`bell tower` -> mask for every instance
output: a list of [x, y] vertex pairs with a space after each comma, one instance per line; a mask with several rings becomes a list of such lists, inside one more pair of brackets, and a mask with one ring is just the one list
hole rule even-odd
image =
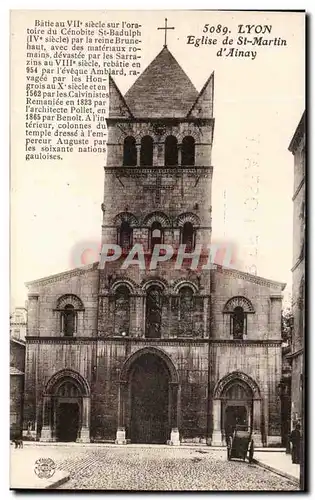
[[[201, 264], [194, 269], [192, 258], [179, 259], [179, 248], [185, 248], [186, 254], [203, 255], [211, 241], [211, 196], [212, 174], [211, 158], [214, 126], [213, 109], [214, 74], [210, 76], [199, 93], [167, 47], [166, 42], [161, 51], [123, 96], [113, 79], [109, 77], [108, 149], [103, 202], [102, 244], [115, 244], [121, 248], [121, 256], [106, 264], [100, 271], [99, 296], [98, 336], [104, 340], [108, 365], [122, 367], [129, 355], [139, 350], [153, 347], [168, 355], [179, 375], [180, 382], [177, 389], [172, 388], [168, 424], [172, 443], [179, 439], [179, 429], [192, 421], [190, 408], [181, 407], [179, 401], [181, 390], [185, 400], [185, 369], [176, 362], [184, 356], [189, 364], [202, 363], [193, 369], [201, 372], [195, 383], [205, 395], [207, 390], [207, 341], [210, 325], [210, 271], [202, 271]], [[129, 437], [126, 429], [131, 428], [132, 413], [117, 375], [119, 407], [116, 441], [122, 443]], [[150, 263], [154, 249], [158, 244], [171, 246], [173, 256], [151, 268]], [[201, 417], [195, 425], [202, 427], [190, 432], [206, 434], [207, 402], [204, 396], [197, 404]], [[140, 263], [125, 266], [127, 256], [134, 247], [143, 249], [143, 256], [133, 255]], [[191, 344], [198, 346], [200, 338], [200, 353], [191, 354], [187, 349]], [[97, 355], [101, 363], [104, 350]], [[151, 442], [147, 436], [143, 442]]]

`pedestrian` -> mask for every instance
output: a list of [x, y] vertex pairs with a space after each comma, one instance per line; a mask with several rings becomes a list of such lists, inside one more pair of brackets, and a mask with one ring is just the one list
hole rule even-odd
[[297, 423], [294, 429], [291, 433], [290, 438], [292, 445], [292, 463], [297, 464], [301, 463], [300, 462], [300, 448], [301, 438], [300, 425], [301, 424]]

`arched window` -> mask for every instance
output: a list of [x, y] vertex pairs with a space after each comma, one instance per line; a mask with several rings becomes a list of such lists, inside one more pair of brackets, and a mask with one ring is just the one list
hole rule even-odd
[[173, 166], [178, 164], [178, 156], [177, 141], [176, 137], [171, 135], [166, 138], [165, 143], [165, 166]]
[[189, 222], [184, 223], [182, 230], [182, 244], [186, 244], [186, 251], [191, 250], [195, 247], [195, 233], [194, 228], [192, 223], [188, 221]]
[[57, 313], [57, 321], [56, 328], [62, 335], [67, 336], [72, 336], [77, 333], [78, 329], [78, 324], [81, 329], [84, 311], [84, 306], [81, 300], [78, 296], [71, 294], [65, 294], [57, 299], [56, 309], [52, 310]]
[[132, 247], [133, 239], [133, 230], [129, 223], [130, 222], [124, 221], [121, 223], [119, 235], [119, 244], [124, 252], [124, 250], [128, 250]]
[[126, 166], [136, 166], [137, 164], [137, 157], [136, 142], [134, 137], [130, 136], [127, 136], [124, 141], [123, 160], [123, 165]]
[[151, 227], [150, 234], [150, 249], [153, 250], [155, 245], [158, 244], [162, 244], [164, 235], [161, 223], [157, 221], [154, 221]]
[[246, 318], [245, 315], [244, 310], [242, 307], [238, 306], [236, 307], [235, 307], [232, 316], [231, 314], [232, 326], [232, 331], [233, 339], [243, 339], [243, 335], [245, 334], [245, 322]]
[[115, 334], [121, 335], [122, 334], [128, 335], [130, 327], [130, 292], [128, 287], [124, 285], [120, 285], [115, 291], [115, 303], [114, 324], [114, 328]]
[[64, 335], [65, 336], [69, 336], [67, 337], [73, 336], [76, 331], [77, 321], [77, 317], [76, 312], [73, 305], [69, 304], [65, 305], [64, 309], [61, 315], [61, 330]]
[[239, 339], [247, 338], [247, 328], [247, 318], [249, 314], [254, 314], [255, 312], [253, 305], [249, 299], [245, 297], [241, 296], [235, 296], [228, 300], [224, 307], [223, 314], [229, 314], [230, 318], [230, 337], [236, 340]]
[[194, 165], [195, 163], [195, 142], [194, 138], [190, 136], [185, 136], [182, 142], [182, 151], [181, 164], [185, 166]]
[[180, 335], [192, 336], [193, 328], [193, 313], [194, 309], [193, 298], [193, 291], [189, 286], [185, 286], [180, 289], [179, 293], [180, 299], [179, 315], [180, 323]]
[[148, 136], [146, 136], [141, 139], [140, 160], [140, 165], [143, 166], [149, 166], [153, 165], [153, 141], [152, 137]]
[[157, 286], [152, 286], [147, 290], [146, 301], [146, 325], [145, 336], [148, 338], [160, 338], [161, 336], [162, 307], [162, 298], [161, 289]]

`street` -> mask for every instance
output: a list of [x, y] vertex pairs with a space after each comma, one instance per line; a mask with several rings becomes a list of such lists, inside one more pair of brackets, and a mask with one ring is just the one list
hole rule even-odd
[[55, 461], [57, 468], [70, 473], [70, 480], [58, 488], [61, 489], [149, 490], [228, 490], [232, 491], [241, 490], [267, 490], [271, 491], [284, 490], [289, 491], [298, 490], [297, 486], [285, 479], [261, 468], [259, 466], [236, 460], [228, 462], [226, 458], [226, 451], [222, 449], [178, 447], [133, 445], [129, 446], [97, 445], [82, 446], [78, 445], [67, 446], [61, 445], [55, 446], [51, 445], [39, 446], [28, 445], [22, 450], [12, 450], [10, 467], [14, 467], [15, 457], [21, 458], [24, 454], [26, 460], [35, 460], [39, 457], [49, 457]]

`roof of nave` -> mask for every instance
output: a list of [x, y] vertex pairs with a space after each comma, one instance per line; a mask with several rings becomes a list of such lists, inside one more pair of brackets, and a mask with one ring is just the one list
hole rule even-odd
[[88, 265], [76, 268], [56, 274], [48, 276], [27, 282], [25, 284], [26, 287], [30, 287], [37, 284], [40, 285], [44, 285], [52, 283], [83, 274], [98, 269], [99, 261]]
[[127, 105], [134, 117], [139, 118], [185, 118], [193, 106], [198, 96], [198, 92], [186, 74], [166, 46], [161, 51], [138, 78], [124, 96]]
[[272, 280], [242, 271], [235, 269], [218, 265], [216, 265], [214, 271], [228, 275], [255, 283], [262, 286], [266, 286], [270, 288], [278, 289], [282, 291], [286, 288], [286, 283], [276, 281]]

